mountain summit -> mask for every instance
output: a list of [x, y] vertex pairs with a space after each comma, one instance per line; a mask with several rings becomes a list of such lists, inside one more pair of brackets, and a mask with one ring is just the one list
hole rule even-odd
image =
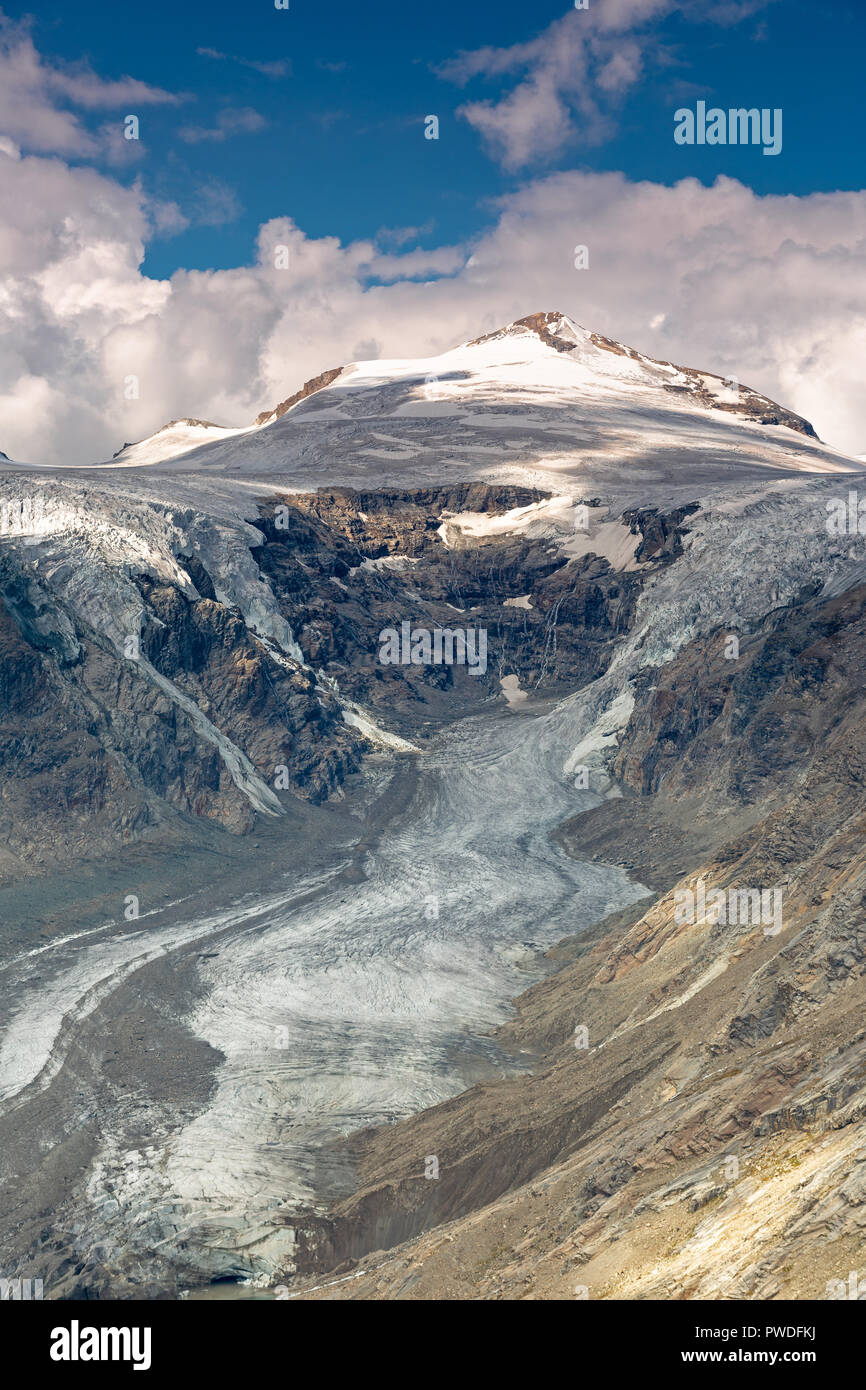
[[579, 479], [582, 487], [627, 488], [637, 470], [664, 485], [718, 480], [719, 475], [844, 471], [857, 464], [821, 443], [810, 423], [739, 380], [653, 358], [581, 325], [560, 311], [538, 312], [433, 357], [358, 361], [324, 370], [244, 429], [226, 430], [199, 421], [177, 422], [136, 445], [125, 447], [108, 466], [283, 476], [302, 485], [375, 485], [384, 478], [404, 487], [442, 476], [537, 485], [555, 475]]

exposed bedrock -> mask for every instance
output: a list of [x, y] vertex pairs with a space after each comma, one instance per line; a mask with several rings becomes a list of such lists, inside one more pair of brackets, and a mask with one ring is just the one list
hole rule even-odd
[[[298, 797], [318, 803], [334, 795], [376, 744], [399, 732], [414, 744], [440, 725], [502, 698], [501, 677], [511, 675], [527, 693], [551, 697], [584, 686], [607, 668], [617, 641], [633, 621], [636, 597], [646, 574], [677, 555], [686, 508], [674, 514], [628, 513], [621, 530], [639, 550], [636, 569], [623, 573], [591, 551], [571, 556], [566, 533], [541, 521], [524, 533], [440, 534], [450, 516], [495, 517], [543, 503], [545, 495], [530, 489], [474, 483], [408, 492], [332, 489], [263, 502], [257, 526], [232, 527], [201, 515], [143, 505], [134, 545], [132, 512], [99, 495], [89, 518], [50, 496], [31, 508], [36, 539], [7, 539], [0, 567], [0, 827], [3, 837], [0, 875], [31, 874], [146, 837], [158, 841], [179, 816], [207, 820], [233, 834], [249, 833], [260, 814], [277, 814]], [[484, 630], [486, 662], [476, 673], [461, 664], [385, 665], [380, 661], [380, 632], [407, 623], [430, 630]], [[380, 724], [383, 737], [357, 717], [365, 712]]]
[[[585, 554], [570, 556], [567, 535], [552, 536], [542, 522], [527, 533], [449, 533], [446, 545], [441, 534], [450, 516], [468, 513], [492, 516], [540, 503], [545, 495], [525, 489], [468, 484], [459, 487], [407, 492], [360, 492], [345, 488], [286, 498], [265, 508], [261, 524], [265, 539], [256, 557], [311, 664], [338, 683], [340, 689], [409, 736], [501, 696], [501, 678], [516, 674], [522, 689], [535, 696], [558, 696], [587, 684], [608, 668], [617, 641], [633, 622], [636, 598], [649, 571], [675, 557], [689, 507], [663, 518], [650, 509], [628, 513], [623, 520], [623, 533], [633, 532], [639, 567], [625, 573], [588, 547]], [[487, 636], [487, 669], [472, 674], [466, 665], [383, 664], [379, 659], [380, 633], [406, 621], [414, 628], [483, 630]]]

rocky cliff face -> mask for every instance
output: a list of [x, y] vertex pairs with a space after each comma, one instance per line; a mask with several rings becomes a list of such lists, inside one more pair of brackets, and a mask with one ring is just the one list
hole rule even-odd
[[[617, 639], [630, 625], [642, 576], [616, 572], [607, 560], [594, 554], [569, 557], [567, 528], [551, 534], [542, 521], [537, 535], [502, 533], [443, 536], [450, 516], [468, 515], [489, 520], [543, 506], [545, 495], [527, 489], [474, 486], [401, 492], [322, 491], [288, 499], [282, 505], [286, 530], [276, 530], [272, 508], [263, 517], [264, 546], [254, 553], [310, 661], [346, 693], [408, 735], [422, 724], [435, 725], [501, 696], [501, 679], [512, 673], [535, 695], [552, 695], [587, 683], [607, 667]], [[464, 665], [384, 664], [379, 660], [380, 633], [406, 622], [428, 630], [465, 628], [486, 633], [487, 666], [473, 675]], [[636, 522], [633, 549], [642, 539]]]
[[[5, 871], [10, 877], [97, 855], [145, 836], [153, 838], [177, 815], [210, 819], [236, 835], [250, 831], [256, 814], [278, 814], [281, 804], [268, 789], [280, 764], [288, 769], [287, 785], [301, 795], [320, 799], [339, 786], [342, 776], [359, 764], [361, 740], [344, 722], [340, 705], [299, 662], [286, 669], [250, 631], [238, 606], [217, 597], [201, 561], [189, 563], [204, 591], [199, 593], [180, 559], [170, 580], [150, 566], [132, 563], [119, 570], [85, 544], [81, 569], [56, 569], [43, 579], [31, 551], [6, 553], [0, 584], [5, 679], [0, 697]], [[95, 594], [70, 591], [87, 563]], [[64, 538], [52, 535], [51, 546], [60, 549]]]

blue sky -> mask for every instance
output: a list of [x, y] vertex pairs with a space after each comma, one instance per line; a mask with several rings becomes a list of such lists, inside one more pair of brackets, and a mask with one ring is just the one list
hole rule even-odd
[[[128, 75], [186, 98], [180, 105], [142, 107], [141, 158], [113, 174], [123, 182], [139, 177], [152, 195], [175, 202], [192, 224], [186, 231], [150, 241], [145, 268], [150, 275], [167, 276], [179, 266], [202, 269], [240, 264], [249, 259], [257, 228], [270, 218], [290, 215], [308, 236], [371, 237], [384, 228], [417, 228], [412, 245], [441, 245], [469, 239], [491, 220], [491, 203], [532, 175], [557, 169], [623, 170], [631, 178], [671, 183], [689, 173], [710, 184], [719, 172], [731, 174], [758, 192], [793, 193], [857, 188], [862, 181], [862, 68], [866, 39], [866, 9], [861, 0], [836, 0], [818, 7], [803, 0], [765, 5], [737, 24], [694, 23], [675, 11], [652, 26], [653, 43], [666, 50], [617, 106], [616, 129], [600, 143], [585, 143], [577, 120], [574, 137], [557, 153], [509, 170], [490, 156], [476, 130], [454, 113], [466, 99], [495, 99], [514, 85], [514, 77], [477, 77], [462, 88], [435, 71], [461, 51], [526, 42], [567, 11], [549, 0], [476, 4], [447, 0], [431, 5], [379, 0], [373, 5], [292, 0], [287, 12], [259, 0], [243, 5], [195, 0], [149, 0], [145, 6], [78, 1], [34, 22], [33, 39], [43, 54], [75, 64], [85, 61], [104, 79]], [[784, 108], [784, 148], [776, 159], [748, 147], [677, 147], [672, 141], [673, 109], [702, 96], [712, 103]], [[190, 144], [180, 133], [190, 127], [217, 130], [224, 109], [256, 114], [240, 119], [260, 127]], [[432, 112], [440, 116], [440, 141], [424, 141], [422, 118]], [[286, 64], [284, 74], [269, 73], [249, 64]], [[21, 19], [28, 7], [6, 4], [5, 14]], [[101, 110], [82, 116], [95, 127], [107, 117]]]

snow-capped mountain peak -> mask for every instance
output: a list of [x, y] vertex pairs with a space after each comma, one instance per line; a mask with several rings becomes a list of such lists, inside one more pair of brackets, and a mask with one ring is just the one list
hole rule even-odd
[[124, 449], [109, 467], [156, 466], [162, 471], [212, 472], [250, 479], [274, 475], [291, 487], [416, 485], [444, 478], [510, 482], [628, 500], [651, 480], [661, 499], [746, 478], [858, 470], [858, 462], [820, 443], [810, 423], [736, 379], [657, 359], [583, 326], [561, 311], [543, 311], [520, 318], [496, 330], [429, 357], [358, 361], [324, 370], [244, 429], [224, 429], [199, 421], [173, 422], [150, 439]]
[[183, 418], [170, 421], [146, 439], [133, 443], [126, 443], [113, 455], [113, 462], [118, 466], [128, 467], [145, 466], [178, 456], [200, 445], [229, 438], [243, 432], [242, 429], [220, 426], [208, 421], [192, 418]]

